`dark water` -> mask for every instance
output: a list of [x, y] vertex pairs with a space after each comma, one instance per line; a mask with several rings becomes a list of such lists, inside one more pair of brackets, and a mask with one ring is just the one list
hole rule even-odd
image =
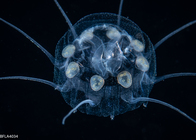
[[[22, 139], [48, 138], [51, 137], [58, 139], [89, 139], [93, 140], [102, 139], [128, 139], [155, 140], [164, 139], [189, 139], [195, 137], [196, 127], [194, 123], [170, 109], [163, 106], [152, 103], [148, 104], [147, 108], [142, 107], [138, 109], [115, 117], [114, 122], [107, 118], [91, 116], [78, 112], [67, 119], [65, 127], [61, 125], [62, 118], [68, 113], [71, 108], [65, 103], [59, 92], [48, 86], [39, 83], [24, 81], [11, 80], [9, 81], [0, 81], [0, 134], [16, 134]], [[23, 1], [7, 0], [0, 3], [0, 17], [12, 23], [27, 33], [42, 45], [54, 56], [55, 45], [62, 35], [67, 31], [68, 27], [60, 12], [52, 0], [34, 1]], [[189, 0], [183, 2], [167, 0], [162, 1], [150, 0], [152, 1], [140, 0], [136, 1], [130, 0], [124, 0], [122, 15], [131, 19], [149, 36], [153, 44], [172, 31], [181, 26], [191, 21], [196, 19], [196, 12], [193, 1]], [[0, 76], [21, 75], [40, 78], [53, 81], [53, 67], [47, 57], [28, 40], [16, 31], [0, 21]], [[156, 50], [157, 60], [157, 70], [158, 76], [171, 73], [180, 72], [196, 72], [195, 54], [196, 50], [195, 36], [196, 28], [196, 24], [171, 38], [163, 44]], [[166, 80], [155, 85], [150, 95], [150, 97], [162, 100], [171, 104], [177, 107], [196, 120], [196, 78], [192, 77], [180, 77]], [[69, 17], [73, 24], [82, 17], [91, 13], [106, 12], [117, 13], [119, 2], [111, 0], [58, 0]]]

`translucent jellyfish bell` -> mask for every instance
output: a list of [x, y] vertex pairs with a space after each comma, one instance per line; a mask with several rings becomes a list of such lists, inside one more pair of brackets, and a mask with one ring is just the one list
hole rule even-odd
[[119, 73], [117, 77], [117, 80], [119, 84], [125, 88], [129, 88], [132, 84], [132, 78], [131, 74], [127, 71], [123, 71]]
[[69, 63], [69, 64], [66, 71], [66, 76], [69, 78], [73, 78], [79, 71], [79, 67], [78, 63], [74, 62], [73, 62]]

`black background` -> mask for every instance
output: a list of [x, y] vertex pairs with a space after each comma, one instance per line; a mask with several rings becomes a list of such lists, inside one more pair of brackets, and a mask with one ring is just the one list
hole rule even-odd
[[[25, 139], [46, 138], [53, 137], [57, 139], [89, 139], [93, 140], [102, 139], [140, 139], [144, 140], [163, 139], [191, 139], [195, 137], [196, 128], [195, 124], [178, 113], [166, 107], [153, 103], [149, 103], [147, 108], [141, 107], [135, 110], [115, 117], [113, 121], [108, 118], [87, 115], [78, 112], [67, 119], [64, 127], [61, 123], [63, 117], [70, 111], [71, 107], [65, 103], [59, 92], [48, 86], [38, 83], [28, 81], [14, 80], [5, 80], [0, 82], [0, 134], [18, 134], [20, 139]], [[12, 23], [27, 33], [43, 46], [54, 56], [55, 47], [57, 42], [61, 37], [68, 30], [68, 26], [62, 16], [55, 4], [52, 0], [41, 0], [37, 1], [33, 0], [7, 0], [0, 2], [0, 17]], [[153, 44], [157, 42], [166, 35], [181, 26], [191, 21], [196, 19], [195, 1], [189, 0], [184, 1], [170, 0], [159, 1], [155, 0], [124, 0], [122, 15], [131, 19], [149, 36]], [[45, 55], [27, 39], [19, 33], [4, 23], [0, 21], [0, 76], [22, 75], [40, 78], [53, 81], [53, 66]], [[164, 43], [156, 50], [157, 60], [157, 72], [158, 76], [179, 72], [196, 72], [196, 54], [196, 44], [195, 40], [196, 25], [193, 25], [174, 36]], [[171, 104], [177, 107], [196, 120], [196, 77], [180, 77], [166, 80], [155, 85], [150, 95], [150, 97], [162, 100]], [[84, 16], [92, 13], [105, 12], [118, 13], [119, 1], [109, 0], [59, 0], [60, 4], [66, 12], [68, 16], [73, 24]]]

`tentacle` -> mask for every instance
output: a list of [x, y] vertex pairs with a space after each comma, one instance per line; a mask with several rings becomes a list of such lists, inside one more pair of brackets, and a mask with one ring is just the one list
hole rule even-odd
[[49, 81], [42, 79], [32, 77], [20, 76], [9, 76], [7, 77], [0, 77], [0, 80], [10, 80], [17, 79], [24, 80], [33, 81], [45, 84], [50, 86], [54, 88], [59, 91], [60, 91], [60, 87], [56, 84], [50, 81]]
[[195, 20], [193, 21], [192, 21], [186, 24], [175, 30], [163, 38], [158, 42], [154, 45], [155, 50], [164, 42], [169, 38], [176, 34], [177, 33], [190, 26], [196, 23], [196, 20]]
[[166, 79], [175, 77], [186, 76], [196, 76], [196, 73], [173, 73], [175, 74], [170, 74], [158, 77], [155, 79], [155, 83], [157, 83]]
[[163, 105], [172, 109], [176, 111], [190, 120], [195, 123], [196, 123], [196, 120], [195, 120], [179, 109], [170, 104], [160, 100], [146, 97], [138, 97], [133, 99], [128, 103], [133, 104], [134, 104], [138, 102], [145, 101], [156, 103]]
[[75, 40], [77, 37], [76, 31], [75, 30], [71, 22], [66, 14], [63, 10], [59, 3], [58, 4], [57, 0], [54, 0], [55, 3], [59, 9], [65, 19], [69, 26], [71, 30]]
[[23, 31], [14, 25], [1, 18], [0, 17], [0, 21], [1, 21], [13, 28], [19, 32], [23, 35], [28, 39], [40, 49], [41, 49], [41, 50], [49, 59], [52, 63], [54, 66], [55, 64], [55, 60], [53, 56], [43, 47], [36, 41], [31, 37]]
[[120, 26], [121, 13], [122, 11], [123, 0], [120, 1], [120, 2], [118, 14], [118, 18], [117, 25]]
[[63, 118], [62, 122], [63, 126], [65, 124], [65, 120], [76, 110], [78, 109], [76, 108], [78, 108], [82, 105], [88, 103], [92, 106], [94, 106], [94, 102], [92, 100], [88, 99], [85, 100], [81, 102], [74, 108]]

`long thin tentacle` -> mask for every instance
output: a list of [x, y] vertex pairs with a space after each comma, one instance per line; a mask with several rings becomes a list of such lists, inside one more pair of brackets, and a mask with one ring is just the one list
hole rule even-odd
[[74, 108], [63, 118], [62, 122], [63, 126], [65, 124], [65, 120], [76, 110], [78, 109], [76, 108], [78, 108], [82, 105], [88, 103], [92, 106], [94, 105], [94, 102], [92, 100], [88, 99], [85, 100], [81, 102]]
[[172, 109], [176, 111], [184, 116], [195, 123], [196, 123], [196, 120], [195, 120], [179, 109], [170, 104], [160, 100], [146, 97], [139, 97], [135, 98], [130, 101], [130, 104], [134, 104], [138, 102], [145, 101], [157, 103], [163, 105]]
[[186, 24], [175, 30], [163, 38], [154, 45], [155, 50], [156, 49], [164, 42], [169, 38], [176, 34], [177, 33], [190, 26], [196, 23], [196, 20], [195, 20], [193, 21], [192, 21]]
[[54, 0], [55, 3], [62, 14], [68, 24], [68, 25], [70, 28], [74, 37], [74, 39], [77, 38], [77, 35], [75, 30], [71, 22], [66, 14], [63, 10], [59, 3], [56, 1], [58, 0]]
[[57, 84], [53, 83], [53, 82], [42, 79], [32, 77], [20, 76], [9, 76], [7, 77], [0, 77], [0, 80], [6, 80], [17, 79], [24, 80], [33, 81], [45, 84], [50, 86], [54, 88], [59, 91], [60, 91], [60, 89]]
[[156, 78], [155, 83], [157, 83], [166, 79], [174, 77], [187, 76], [196, 76], [196, 73], [173, 73], [175, 74], [170, 74], [162, 76]]
[[28, 39], [40, 49], [41, 49], [41, 50], [45, 55], [46, 53], [46, 55], [52, 63], [54, 66], [55, 64], [55, 60], [53, 56], [43, 47], [36, 41], [31, 37], [23, 31], [14, 25], [1, 18], [0, 17], [0, 21], [4, 22], [5, 23], [16, 30], [23, 35]]
[[118, 14], [118, 18], [117, 25], [120, 26], [120, 22], [122, 10], [123, 0], [120, 1], [120, 2]]

